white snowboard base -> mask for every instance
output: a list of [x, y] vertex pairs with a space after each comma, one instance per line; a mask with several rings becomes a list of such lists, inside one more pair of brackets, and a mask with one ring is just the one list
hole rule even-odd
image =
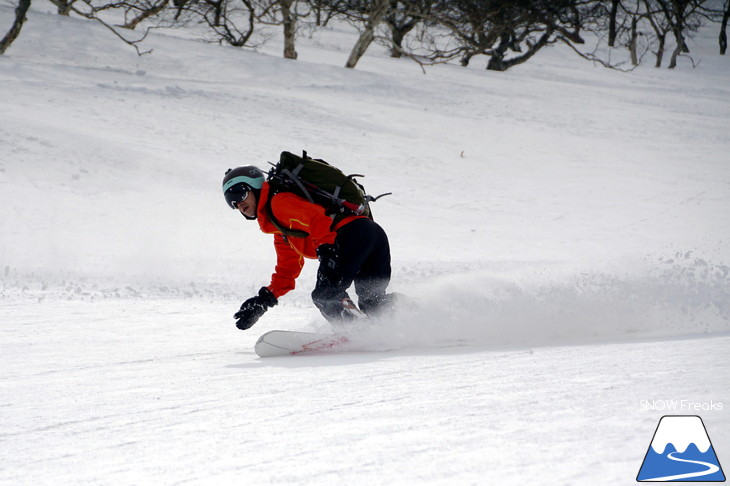
[[348, 338], [343, 335], [277, 330], [266, 332], [260, 337], [255, 345], [254, 350], [259, 357], [265, 357], [282, 356], [322, 352], [333, 352], [338, 350], [344, 344], [348, 342]]

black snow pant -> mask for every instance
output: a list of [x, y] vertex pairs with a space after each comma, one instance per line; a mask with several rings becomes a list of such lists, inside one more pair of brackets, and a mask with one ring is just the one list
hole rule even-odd
[[391, 264], [389, 241], [383, 229], [371, 219], [360, 218], [346, 224], [338, 230], [334, 245], [321, 253], [316, 285], [312, 295], [313, 301], [325, 318], [332, 322], [342, 320], [342, 300], [349, 297], [347, 290], [354, 281], [358, 305], [365, 314], [373, 315], [387, 302], [386, 290], [391, 276]]

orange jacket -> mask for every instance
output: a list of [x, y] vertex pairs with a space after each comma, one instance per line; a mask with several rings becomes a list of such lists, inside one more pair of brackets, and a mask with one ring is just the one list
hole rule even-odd
[[297, 237], [284, 237], [270, 219], [265, 209], [270, 190], [269, 183], [265, 182], [261, 190], [257, 208], [257, 220], [262, 232], [274, 235], [274, 242], [277, 258], [277, 263], [268, 288], [277, 299], [295, 288], [295, 280], [300, 274], [304, 264], [304, 258], [317, 259], [316, 250], [320, 245], [334, 243], [337, 229], [355, 219], [367, 217], [365, 216], [350, 216], [345, 218], [332, 228], [333, 218], [325, 214], [324, 207], [313, 203], [293, 193], [285, 192], [275, 194], [271, 201], [271, 209], [276, 219], [282, 227], [306, 231], [309, 235], [303, 238]]

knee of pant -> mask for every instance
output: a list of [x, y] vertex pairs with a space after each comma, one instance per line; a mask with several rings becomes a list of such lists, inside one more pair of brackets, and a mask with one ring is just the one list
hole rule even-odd
[[315, 305], [320, 308], [334, 301], [339, 302], [342, 298], [346, 297], [346, 293], [342, 292], [337, 289], [333, 287], [315, 287], [311, 294], [311, 298]]
[[322, 289], [317, 287], [312, 291], [311, 296], [313, 302], [319, 307], [319, 304], [322, 304], [327, 300]]
[[313, 302], [320, 312], [328, 321], [333, 322], [340, 320], [342, 317], [342, 313], [343, 309], [342, 300], [334, 299], [328, 299], [318, 295], [316, 296], [313, 295]]

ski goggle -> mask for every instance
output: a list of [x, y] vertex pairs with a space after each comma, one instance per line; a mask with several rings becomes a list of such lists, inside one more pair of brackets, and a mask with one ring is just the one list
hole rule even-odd
[[243, 184], [239, 184], [231, 188], [224, 193], [225, 198], [229, 206], [233, 209], [237, 209], [237, 204], [241, 202], [247, 198], [250, 191], [251, 190], [249, 186]]

